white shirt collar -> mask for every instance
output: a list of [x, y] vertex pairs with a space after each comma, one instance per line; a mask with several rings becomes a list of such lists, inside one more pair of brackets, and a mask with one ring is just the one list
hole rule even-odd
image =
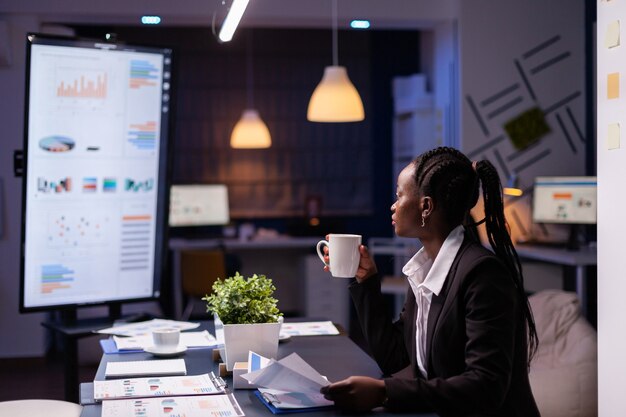
[[419, 287], [424, 287], [436, 295], [439, 295], [452, 264], [460, 248], [464, 238], [464, 227], [460, 225], [453, 229], [444, 242], [434, 261], [429, 257], [423, 247], [411, 258], [403, 268], [402, 271], [408, 278], [410, 283], [414, 290]]

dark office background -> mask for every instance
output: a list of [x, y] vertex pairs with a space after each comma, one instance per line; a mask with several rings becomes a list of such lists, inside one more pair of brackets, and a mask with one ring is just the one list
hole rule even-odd
[[[235, 223], [252, 222], [258, 227], [272, 228], [292, 235], [322, 236], [329, 232], [350, 232], [362, 234], [365, 239], [372, 236], [391, 236], [390, 213], [395, 180], [392, 176], [392, 78], [420, 72], [419, 52], [420, 34], [416, 31], [339, 31], [339, 64], [347, 67], [350, 77], [362, 96], [366, 113], [365, 121], [358, 123], [313, 123], [305, 120], [308, 101], [326, 66], [332, 63], [331, 30], [242, 29], [229, 44], [219, 44], [210, 29], [190, 28], [79, 27], [74, 28], [78, 36], [104, 39], [105, 33], [114, 33], [118, 41], [174, 47], [177, 58], [175, 101], [175, 131], [173, 136], [172, 183], [223, 183], [228, 185], [232, 217]], [[249, 102], [247, 87], [252, 85], [253, 103], [272, 133], [272, 147], [264, 150], [236, 150], [229, 147], [230, 132]], [[310, 226], [304, 209], [307, 197], [321, 197], [322, 207], [319, 227]], [[208, 229], [187, 228], [172, 231], [173, 235], [189, 237], [216, 232]], [[247, 72], [250, 64], [253, 70], [252, 81]]]

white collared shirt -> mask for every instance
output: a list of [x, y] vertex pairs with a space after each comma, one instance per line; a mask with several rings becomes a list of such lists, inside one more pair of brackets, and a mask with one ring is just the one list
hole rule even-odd
[[416, 328], [416, 354], [418, 366], [424, 377], [427, 377], [426, 360], [427, 327], [432, 295], [439, 295], [454, 260], [460, 248], [464, 238], [464, 227], [460, 225], [450, 232], [434, 260], [429, 258], [423, 247], [409, 260], [401, 271], [406, 275], [416, 300], [417, 309]]

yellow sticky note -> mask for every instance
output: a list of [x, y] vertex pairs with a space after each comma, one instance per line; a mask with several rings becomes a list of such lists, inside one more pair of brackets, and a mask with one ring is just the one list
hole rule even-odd
[[607, 99], [612, 99], [619, 98], [620, 94], [620, 75], [618, 71], [614, 73], [609, 73], [607, 76]]
[[609, 150], [616, 149], [620, 149], [620, 123], [613, 123], [608, 125], [607, 148]]
[[616, 47], [620, 45], [620, 20], [616, 20], [611, 22], [608, 27], [606, 31], [605, 38], [605, 48], [612, 48]]

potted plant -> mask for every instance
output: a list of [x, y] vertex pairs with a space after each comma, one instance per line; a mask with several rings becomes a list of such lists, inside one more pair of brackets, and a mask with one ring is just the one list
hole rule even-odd
[[234, 363], [247, 361], [249, 350], [254, 351], [265, 357], [275, 358], [277, 354], [282, 314], [277, 307], [278, 300], [273, 297], [275, 287], [270, 279], [263, 275], [255, 275], [246, 278], [237, 272], [235, 276], [222, 280], [218, 278], [212, 286], [213, 293], [202, 298], [207, 304], [207, 311], [213, 312], [216, 318], [216, 337], [221, 340], [221, 330], [217, 329], [223, 325], [224, 359], [228, 371], [232, 371]]

